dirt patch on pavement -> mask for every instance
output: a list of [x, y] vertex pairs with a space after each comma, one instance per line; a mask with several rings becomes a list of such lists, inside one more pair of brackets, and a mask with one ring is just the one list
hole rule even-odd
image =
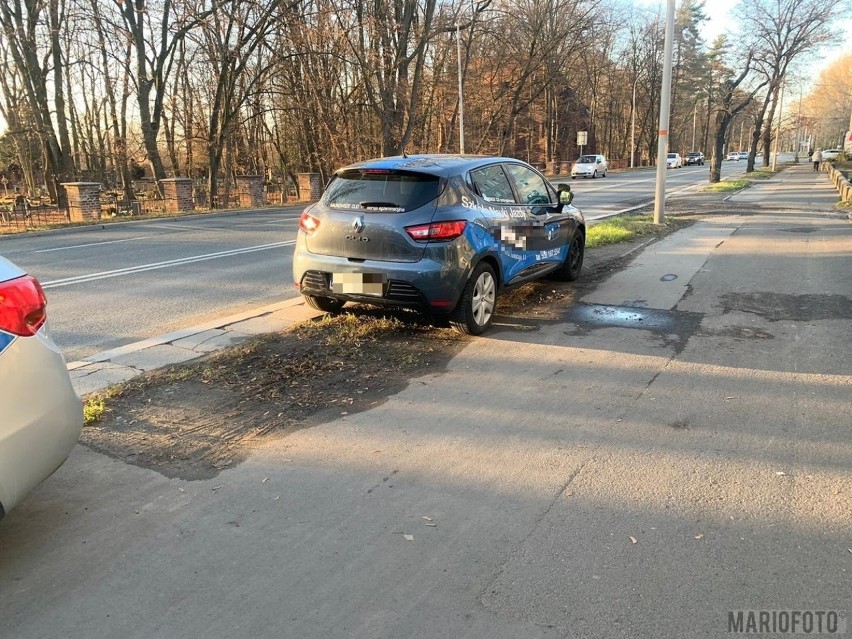
[[755, 314], [771, 321], [810, 321], [852, 318], [852, 299], [841, 295], [831, 294], [808, 294], [796, 295], [767, 292], [753, 292], [751, 293], [726, 293], [720, 298], [725, 313], [737, 311]]
[[281, 333], [270, 334], [191, 364], [174, 366], [144, 376], [110, 390], [105, 418], [84, 429], [81, 442], [94, 449], [138, 466], [154, 469], [169, 477], [207, 479], [247, 458], [252, 441], [271, 432], [287, 433], [336, 416], [367, 410], [403, 389], [412, 376], [440, 370], [468, 339], [447, 328], [433, 326], [409, 312], [385, 313], [355, 306], [350, 313], [306, 323]]
[[[471, 338], [460, 335], [444, 325], [407, 311], [390, 311], [355, 305], [344, 314], [308, 322], [283, 332], [270, 334], [195, 361], [149, 373], [99, 395], [106, 404], [105, 416], [85, 428], [80, 441], [90, 448], [138, 466], [155, 470], [166, 476], [191, 480], [211, 478], [249, 457], [253, 443], [272, 433], [283, 434], [374, 407], [405, 388], [411, 378], [442, 370]], [[578, 298], [628, 261], [620, 258], [629, 247], [611, 245], [594, 251], [605, 251], [607, 259], [589, 259], [580, 282], [570, 283], [542, 280], [508, 291], [498, 299], [496, 322], [511, 326], [516, 319], [520, 330], [534, 330], [538, 321], [555, 321]]]

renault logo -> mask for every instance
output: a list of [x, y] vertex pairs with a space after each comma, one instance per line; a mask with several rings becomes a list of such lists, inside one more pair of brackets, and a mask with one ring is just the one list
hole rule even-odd
[[361, 233], [365, 227], [363, 216], [356, 216], [352, 222], [352, 226], [353, 230], [357, 233]]

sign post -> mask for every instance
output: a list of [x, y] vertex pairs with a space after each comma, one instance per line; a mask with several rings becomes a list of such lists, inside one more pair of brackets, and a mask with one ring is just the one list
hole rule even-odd
[[584, 154], [583, 153], [583, 148], [588, 142], [588, 131], [577, 131], [577, 144], [580, 148], [580, 155]]

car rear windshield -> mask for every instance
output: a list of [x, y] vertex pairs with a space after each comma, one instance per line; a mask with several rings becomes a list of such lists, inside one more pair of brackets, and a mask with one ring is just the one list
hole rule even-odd
[[370, 212], [402, 212], [416, 209], [435, 199], [440, 194], [440, 180], [437, 176], [415, 172], [379, 169], [353, 169], [339, 172], [329, 184], [323, 199], [325, 204], [331, 208], [360, 209]]
[[580, 157], [577, 161], [577, 163], [582, 164], [591, 164], [596, 163], [597, 159], [595, 155], [585, 155]]

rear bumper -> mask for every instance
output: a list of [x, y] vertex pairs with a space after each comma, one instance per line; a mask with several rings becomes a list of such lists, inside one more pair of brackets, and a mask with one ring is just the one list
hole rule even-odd
[[42, 331], [34, 337], [17, 338], [0, 357], [0, 396], [7, 398], [3, 402], [3, 419], [0, 423], [0, 503], [7, 513], [29, 492], [61, 466], [78, 440], [83, 424], [82, 403], [72, 387], [64, 359], [55, 344]]
[[[407, 307], [434, 313], [448, 312], [454, 308], [459, 298], [471, 266], [468, 260], [425, 258], [415, 263], [406, 263], [371, 260], [353, 262], [345, 258], [312, 254], [306, 250], [303, 243], [297, 242], [293, 263], [294, 281], [304, 295], [311, 295], [384, 306]], [[333, 292], [331, 285], [333, 273], [372, 273], [384, 275], [386, 283], [383, 296]], [[444, 252], [453, 252], [453, 245], [449, 244], [435, 249]]]

